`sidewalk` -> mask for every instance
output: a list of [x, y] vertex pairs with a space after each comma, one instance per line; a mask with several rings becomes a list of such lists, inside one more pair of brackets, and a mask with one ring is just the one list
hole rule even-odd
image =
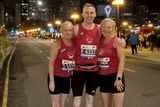
[[149, 48], [147, 49], [144, 48], [138, 49], [138, 53], [133, 55], [132, 54], [130, 46], [128, 46], [125, 50], [126, 57], [130, 58], [134, 58], [143, 59], [145, 60], [159, 62], [160, 64], [160, 50], [159, 52], [155, 46], [153, 53], [152, 50], [151, 52]]

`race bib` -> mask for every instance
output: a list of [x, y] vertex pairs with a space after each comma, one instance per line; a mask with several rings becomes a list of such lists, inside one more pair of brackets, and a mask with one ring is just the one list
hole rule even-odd
[[75, 68], [75, 61], [73, 60], [62, 60], [62, 71], [72, 73], [74, 68]]
[[83, 59], [94, 59], [96, 57], [96, 53], [97, 47], [96, 45], [81, 45], [81, 50], [80, 57]]
[[109, 69], [109, 65], [108, 64], [110, 60], [110, 58], [99, 58], [98, 60], [100, 69], [103, 70], [108, 70]]

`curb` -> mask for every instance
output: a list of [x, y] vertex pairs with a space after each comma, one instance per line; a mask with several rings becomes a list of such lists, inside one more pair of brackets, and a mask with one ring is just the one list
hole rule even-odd
[[1, 74], [1, 70], [3, 66], [3, 64], [8, 55], [10, 55], [11, 51], [12, 53], [13, 47], [14, 46], [10, 46], [6, 48], [2, 53], [2, 58], [0, 62], [0, 72]]
[[6, 73], [4, 85], [4, 89], [2, 101], [2, 107], [7, 107], [8, 96], [8, 92], [9, 78], [9, 70], [10, 62], [14, 53], [16, 48], [11, 48], [13, 49], [9, 52], [11, 53], [7, 55], [11, 55], [9, 57], [9, 59], [7, 63]]

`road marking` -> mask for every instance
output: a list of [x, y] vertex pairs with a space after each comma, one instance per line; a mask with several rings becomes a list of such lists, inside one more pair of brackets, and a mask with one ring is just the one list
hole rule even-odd
[[16, 46], [19, 41], [19, 37], [15, 44]]
[[[9, 74], [10, 68], [9, 70], [10, 65], [10, 61], [11, 61], [13, 55], [16, 48], [14, 48], [12, 52], [10, 57], [9, 58], [7, 65], [6, 74], [4, 86], [3, 98], [2, 103], [2, 107], [7, 107], [7, 103], [8, 99], [7, 101], [8, 97], [8, 92], [9, 78]], [[18, 43], [18, 42], [17, 41], [17, 43]]]
[[124, 69], [124, 70], [132, 72], [136, 72], [136, 71], [131, 69], [125, 68]]
[[49, 57], [45, 57], [49, 60], [51, 58]]

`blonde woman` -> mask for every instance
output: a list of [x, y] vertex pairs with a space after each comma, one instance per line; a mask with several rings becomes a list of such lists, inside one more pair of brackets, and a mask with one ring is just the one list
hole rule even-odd
[[109, 18], [107, 18], [103, 20], [100, 25], [100, 31], [102, 35], [100, 47], [99, 56], [99, 65], [100, 69], [99, 73], [100, 77], [100, 90], [103, 101], [103, 103], [104, 107], [123, 107], [124, 93], [125, 90], [124, 77], [123, 69], [124, 65], [125, 55], [124, 46], [122, 46], [121, 40], [116, 37], [116, 34], [115, 29], [116, 25], [115, 21]]
[[70, 87], [70, 78], [72, 74], [72, 72], [75, 66], [74, 56], [75, 50], [75, 46], [73, 40], [73, 26], [71, 22], [67, 21], [61, 25], [61, 34], [62, 32], [61, 38], [54, 43], [53, 44], [50, 52], [49, 69], [49, 73], [48, 82], [49, 92], [51, 97], [52, 107], [65, 107], [65, 103], [68, 93], [69, 95]]

